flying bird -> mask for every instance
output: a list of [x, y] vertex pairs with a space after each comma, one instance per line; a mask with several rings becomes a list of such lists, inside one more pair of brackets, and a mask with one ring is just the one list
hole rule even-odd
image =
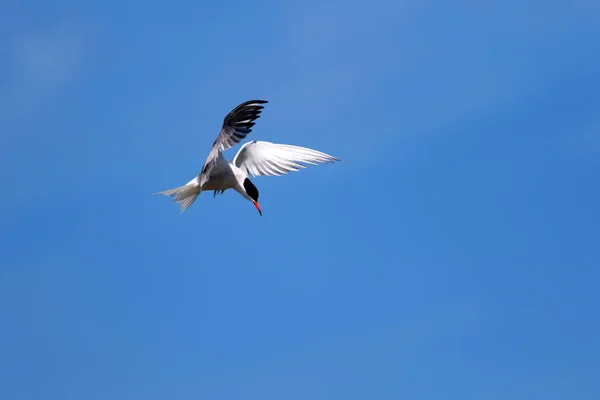
[[262, 212], [258, 201], [259, 191], [249, 178], [250, 173], [253, 177], [260, 176], [280, 176], [292, 171], [297, 171], [301, 168], [306, 168], [306, 164], [314, 165], [341, 161], [337, 158], [313, 149], [291, 145], [274, 143], [263, 141], [253, 141], [245, 143], [239, 150], [231, 162], [225, 159], [223, 152], [233, 147], [250, 134], [267, 101], [263, 100], [250, 100], [240, 104], [225, 116], [221, 130], [216, 138], [200, 173], [183, 186], [155, 193], [173, 198], [180, 206], [182, 214], [195, 201], [202, 191], [213, 191], [213, 197], [224, 192], [229, 189], [233, 189], [246, 199], [253, 203], [262, 217]]

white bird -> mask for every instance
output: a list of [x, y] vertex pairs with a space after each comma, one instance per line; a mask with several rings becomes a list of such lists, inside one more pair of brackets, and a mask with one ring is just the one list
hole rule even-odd
[[250, 100], [239, 105], [225, 116], [221, 130], [216, 139], [200, 173], [186, 184], [176, 188], [155, 193], [171, 197], [181, 206], [181, 214], [193, 203], [202, 191], [214, 191], [213, 197], [229, 189], [234, 189], [246, 199], [253, 203], [262, 217], [262, 212], [258, 201], [259, 193], [257, 187], [249, 180], [249, 174], [255, 176], [280, 176], [291, 171], [298, 171], [298, 168], [306, 168], [306, 164], [314, 165], [339, 161], [339, 159], [319, 151], [293, 145], [279, 144], [263, 141], [252, 141], [244, 144], [237, 153], [231, 162], [226, 161], [222, 153], [237, 144], [250, 133], [263, 108], [262, 104], [269, 103], [264, 100]]

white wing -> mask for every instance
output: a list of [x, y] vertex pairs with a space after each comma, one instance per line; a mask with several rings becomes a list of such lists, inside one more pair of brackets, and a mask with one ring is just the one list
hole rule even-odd
[[316, 150], [292, 145], [278, 144], [262, 141], [253, 141], [247, 143], [242, 146], [234, 158], [232, 163], [249, 174], [256, 176], [264, 175], [267, 176], [279, 176], [287, 173], [291, 171], [298, 171], [299, 168], [306, 168], [306, 164], [314, 165], [334, 162], [340, 160], [330, 155]]

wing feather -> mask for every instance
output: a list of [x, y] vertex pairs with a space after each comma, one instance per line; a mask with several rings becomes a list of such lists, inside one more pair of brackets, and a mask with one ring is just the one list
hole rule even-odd
[[211, 150], [205, 162], [200, 175], [200, 184], [201, 186], [207, 181], [210, 176], [211, 169], [216, 165], [219, 153], [227, 150], [237, 144], [252, 132], [252, 128], [255, 124], [255, 121], [259, 118], [264, 106], [269, 101], [263, 100], [250, 100], [240, 104], [227, 114], [224, 118], [221, 130], [214, 142]]
[[286, 174], [291, 171], [299, 171], [300, 168], [305, 168], [309, 165], [315, 165], [335, 162], [341, 160], [323, 152], [303, 147], [293, 145], [279, 144], [263, 141], [253, 141], [245, 144], [240, 149], [234, 158], [232, 163], [249, 174], [256, 176], [280, 176]]
[[264, 107], [262, 104], [269, 103], [264, 100], [249, 100], [239, 105], [226, 115], [223, 122], [222, 128], [213, 145], [219, 149], [219, 151], [224, 151], [232, 147], [246, 137], [251, 132], [256, 120], [260, 117], [261, 112]]

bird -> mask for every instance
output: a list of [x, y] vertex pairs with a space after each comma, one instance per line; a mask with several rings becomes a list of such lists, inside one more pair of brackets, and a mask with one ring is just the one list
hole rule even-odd
[[239, 193], [242, 197], [254, 204], [261, 217], [262, 211], [258, 200], [260, 192], [248, 176], [281, 176], [291, 171], [297, 171], [310, 165], [314, 165], [331, 163], [342, 160], [326, 153], [305, 147], [254, 140], [243, 144], [230, 162], [226, 160], [222, 153], [238, 144], [251, 133], [252, 129], [268, 101], [264, 100], [249, 100], [240, 104], [229, 112], [224, 118], [221, 129], [216, 138], [202, 168], [200, 173], [184, 185], [175, 188], [153, 193], [170, 197], [179, 204], [181, 214], [189, 208], [203, 191], [213, 191], [213, 199], [218, 194], [222, 194], [227, 190], [232, 189]]

